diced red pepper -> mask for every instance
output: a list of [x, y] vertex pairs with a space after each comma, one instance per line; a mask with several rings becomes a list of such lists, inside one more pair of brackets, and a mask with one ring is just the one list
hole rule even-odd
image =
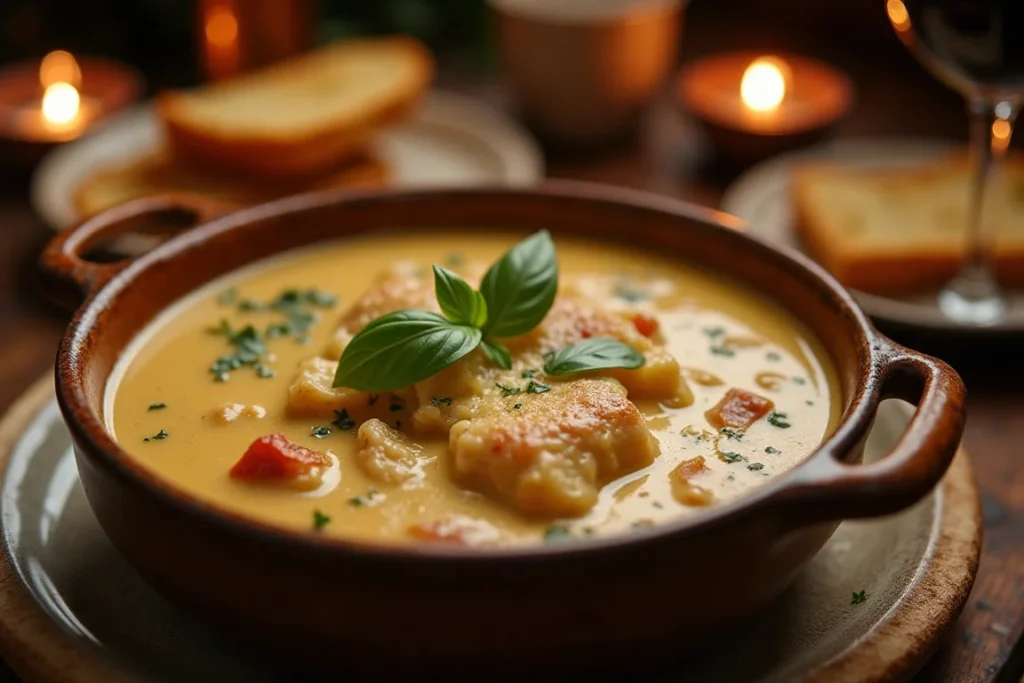
[[745, 429], [757, 420], [762, 418], [775, 407], [771, 400], [743, 390], [733, 388], [712, 408], [705, 412], [705, 417], [710, 424], [717, 429], [725, 427]]
[[446, 543], [458, 545], [468, 545], [464, 534], [464, 530], [453, 525], [447, 520], [434, 521], [436, 522], [416, 524], [409, 527], [408, 532], [414, 538], [424, 541]]
[[681, 482], [685, 482], [692, 477], [707, 471], [706, 462], [704, 456], [698, 456], [683, 461], [671, 471], [670, 477]]
[[656, 317], [646, 313], [638, 312], [630, 316], [631, 321], [641, 335], [650, 338], [654, 336], [659, 331], [659, 323]]
[[326, 455], [291, 442], [281, 434], [269, 434], [259, 438], [251, 444], [245, 453], [230, 470], [230, 477], [238, 479], [261, 480], [290, 480], [309, 475], [316, 469], [330, 465], [330, 460]]

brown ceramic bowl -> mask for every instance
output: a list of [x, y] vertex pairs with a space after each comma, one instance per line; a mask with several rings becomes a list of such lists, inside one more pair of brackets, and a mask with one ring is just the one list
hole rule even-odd
[[[335, 191], [295, 197], [217, 217], [176, 199], [143, 199], [111, 210], [54, 239], [41, 258], [55, 296], [77, 290], [86, 296], [60, 346], [56, 371], [58, 400], [75, 442], [80, 477], [96, 517], [119, 550], [158, 591], [245, 642], [327, 670], [357, 669], [390, 679], [399, 673], [479, 676], [480, 671], [520, 674], [593, 667], [609, 670], [644, 653], [675, 653], [719, 635], [771, 601], [830, 536], [840, 520], [891, 514], [916, 502], [938, 482], [953, 457], [964, 425], [964, 388], [956, 373], [942, 362], [901, 347], [877, 333], [847, 293], [821, 269], [800, 255], [770, 246], [740, 231], [732, 217], [671, 200], [600, 186], [557, 182], [533, 189], [471, 189], [347, 194]], [[220, 510], [156, 478], [123, 451], [104, 427], [102, 391], [122, 349], [164, 308], [208, 281], [261, 258], [317, 242], [386, 229], [482, 228], [515, 226], [642, 246], [724, 273], [783, 305], [820, 337], [838, 371], [844, 403], [840, 425], [803, 464], [743, 498], [688, 519], [626, 536], [579, 543], [487, 551], [437, 546], [383, 547], [279, 529]], [[80, 258], [87, 246], [125, 229], [134, 217], [156, 215], [197, 226], [131, 262], [96, 265]], [[919, 405], [903, 439], [885, 459], [861, 466], [862, 447], [880, 401], [891, 396]]]

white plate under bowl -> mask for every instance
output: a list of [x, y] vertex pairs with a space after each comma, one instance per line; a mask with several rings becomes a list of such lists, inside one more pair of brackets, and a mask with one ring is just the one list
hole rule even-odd
[[[415, 116], [381, 133], [375, 144], [375, 151], [390, 169], [395, 187], [458, 186], [481, 184], [529, 184], [543, 177], [543, 157], [535, 141], [522, 127], [499, 112], [472, 98], [442, 91], [433, 91], [424, 101]], [[54, 229], [62, 230], [82, 220], [74, 207], [73, 194], [81, 182], [96, 172], [125, 165], [156, 150], [163, 143], [160, 125], [151, 105], [143, 105], [119, 116], [86, 137], [55, 149], [38, 166], [32, 182], [31, 199], [36, 212]]]
[[[809, 162], [823, 162], [844, 164], [860, 168], [894, 168], [902, 166], [915, 166], [949, 152], [953, 147], [950, 143], [932, 140], [907, 138], [866, 138], [838, 141], [781, 155], [756, 165], [740, 176], [726, 191], [720, 204], [721, 209], [745, 221], [749, 232], [777, 243], [803, 251], [804, 247], [795, 230], [791, 191], [792, 168], [797, 164]], [[985, 334], [1024, 331], [1024, 292], [1007, 292], [1008, 318], [999, 324], [983, 327], [964, 326], [947, 319], [938, 308], [936, 294], [926, 294], [909, 297], [888, 297], [851, 290], [863, 310], [877, 321], [947, 332], [952, 331]]]

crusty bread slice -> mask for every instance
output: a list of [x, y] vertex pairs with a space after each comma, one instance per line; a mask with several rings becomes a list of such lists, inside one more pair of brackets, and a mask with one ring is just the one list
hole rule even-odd
[[389, 168], [376, 157], [366, 154], [359, 158], [347, 160], [326, 174], [292, 179], [287, 182], [258, 182], [216, 169], [202, 169], [182, 163], [164, 150], [124, 166], [96, 173], [74, 190], [73, 199], [78, 218], [82, 219], [129, 200], [147, 196], [164, 195], [193, 195], [238, 207], [254, 204], [313, 189], [352, 187], [374, 187], [386, 184], [389, 178]]
[[[876, 170], [815, 163], [801, 165], [793, 171], [792, 190], [797, 230], [808, 251], [846, 287], [879, 294], [907, 294], [939, 287], [958, 272], [964, 256], [971, 168], [965, 156], [957, 153], [922, 166]], [[1011, 285], [1024, 285], [1024, 161], [1013, 157], [995, 180], [988, 219], [996, 234], [995, 264], [1000, 280]]]
[[240, 77], [191, 90], [167, 92], [157, 97], [157, 111], [165, 126], [171, 146], [177, 155], [210, 165], [256, 175], [280, 177], [315, 174], [335, 166], [344, 158], [358, 154], [377, 130], [405, 116], [429, 86], [433, 73], [433, 62], [426, 48], [411, 38], [393, 37], [337, 43]]

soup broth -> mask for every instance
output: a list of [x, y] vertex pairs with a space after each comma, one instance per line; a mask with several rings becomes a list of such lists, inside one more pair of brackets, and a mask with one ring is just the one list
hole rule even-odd
[[[353, 332], [380, 313], [381, 301], [434, 303], [431, 264], [444, 265], [477, 287], [484, 270], [518, 240], [516, 234], [429, 233], [380, 234], [286, 254], [218, 280], [165, 312], [127, 349], [107, 386], [105, 412], [108, 427], [126, 452], [165, 481], [219, 507], [286, 528], [380, 543], [447, 542], [481, 546], [544, 542], [620, 533], [675, 520], [732, 500], [799, 464], [832, 429], [841, 404], [834, 373], [817, 341], [785, 310], [733, 283], [686, 264], [618, 246], [556, 237], [560, 287], [558, 300], [532, 341], [508, 340], [516, 365], [503, 372], [478, 351], [411, 390], [343, 397], [330, 386], [335, 361]], [[645, 353], [645, 367], [551, 378], [526, 348], [544, 353], [545, 339], [586, 332], [594, 319]], [[268, 471], [277, 465], [249, 451], [276, 448], [267, 435], [279, 435], [299, 448], [298, 471]]]

